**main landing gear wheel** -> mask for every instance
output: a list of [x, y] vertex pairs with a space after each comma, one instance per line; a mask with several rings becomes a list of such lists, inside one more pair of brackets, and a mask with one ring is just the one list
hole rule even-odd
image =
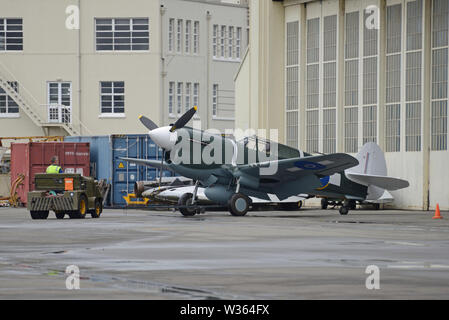
[[328, 206], [328, 200], [326, 198], [322, 198], [321, 201], [321, 209], [326, 210]]
[[230, 199], [228, 203], [230, 213], [234, 216], [244, 216], [248, 212], [251, 202], [251, 200], [246, 196], [240, 193], [235, 193]]
[[191, 193], [186, 193], [182, 195], [178, 201], [178, 205], [184, 207], [180, 208], [179, 209], [179, 210], [183, 216], [194, 216], [196, 213], [196, 209], [194, 208], [185, 208], [184, 206], [188, 206], [192, 204], [192, 200], [193, 194]]

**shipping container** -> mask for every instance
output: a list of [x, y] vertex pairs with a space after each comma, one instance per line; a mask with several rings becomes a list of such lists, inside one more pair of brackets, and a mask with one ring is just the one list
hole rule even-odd
[[34, 175], [37, 173], [45, 173], [53, 156], [58, 156], [59, 160], [59, 164], [65, 173], [78, 173], [85, 176], [89, 176], [90, 172], [90, 150], [89, 143], [59, 142], [31, 142], [27, 143], [11, 143], [11, 183], [13, 183], [20, 174], [24, 174], [24, 180], [17, 190], [18, 197], [20, 198], [19, 202], [26, 206], [28, 192], [34, 190]]
[[[125, 135], [85, 136], [69, 136], [65, 137], [65, 141], [76, 142], [90, 142], [91, 168], [91, 175], [97, 179], [106, 179], [111, 186], [105, 206], [112, 207], [119, 207], [127, 205], [125, 197], [134, 192], [134, 183], [137, 181], [151, 181], [159, 178], [159, 170], [150, 167], [133, 164], [119, 159], [121, 157], [148, 159], [161, 159], [162, 151], [146, 134], [129, 134]], [[164, 171], [163, 176], [165, 177], [174, 175], [169, 171]]]

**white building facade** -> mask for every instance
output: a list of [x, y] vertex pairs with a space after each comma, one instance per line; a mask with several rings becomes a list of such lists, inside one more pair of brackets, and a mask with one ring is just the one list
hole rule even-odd
[[[85, 135], [143, 133], [146, 129], [138, 124], [138, 115], [145, 114], [160, 125], [169, 125], [187, 109], [198, 104], [199, 112], [197, 118], [203, 127], [232, 128], [234, 123], [234, 97], [233, 78], [247, 44], [247, 6], [239, 1], [139, 0], [126, 1], [114, 0], [40, 0], [0, 0], [0, 136]], [[225, 40], [226, 53], [217, 57], [212, 56], [213, 42]], [[213, 37], [214, 24], [225, 28], [225, 35], [217, 39]]]

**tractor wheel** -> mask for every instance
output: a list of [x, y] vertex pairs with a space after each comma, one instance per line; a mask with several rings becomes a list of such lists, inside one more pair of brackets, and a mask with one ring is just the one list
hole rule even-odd
[[102, 204], [100, 200], [98, 199], [96, 199], [95, 202], [95, 209], [90, 212], [93, 219], [94, 218], [99, 218], [102, 212]]
[[88, 201], [85, 195], [81, 195], [79, 199], [78, 205], [78, 209], [79, 210], [70, 212], [69, 215], [71, 219], [84, 219], [88, 210]]
[[59, 219], [64, 219], [65, 213], [64, 211], [57, 211], [56, 213], [55, 211], [56, 218]]

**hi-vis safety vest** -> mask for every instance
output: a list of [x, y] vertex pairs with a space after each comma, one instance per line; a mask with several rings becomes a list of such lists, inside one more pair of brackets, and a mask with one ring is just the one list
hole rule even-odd
[[47, 167], [46, 172], [47, 174], [51, 174], [60, 173], [62, 170], [60, 166], [55, 165], [51, 165]]

